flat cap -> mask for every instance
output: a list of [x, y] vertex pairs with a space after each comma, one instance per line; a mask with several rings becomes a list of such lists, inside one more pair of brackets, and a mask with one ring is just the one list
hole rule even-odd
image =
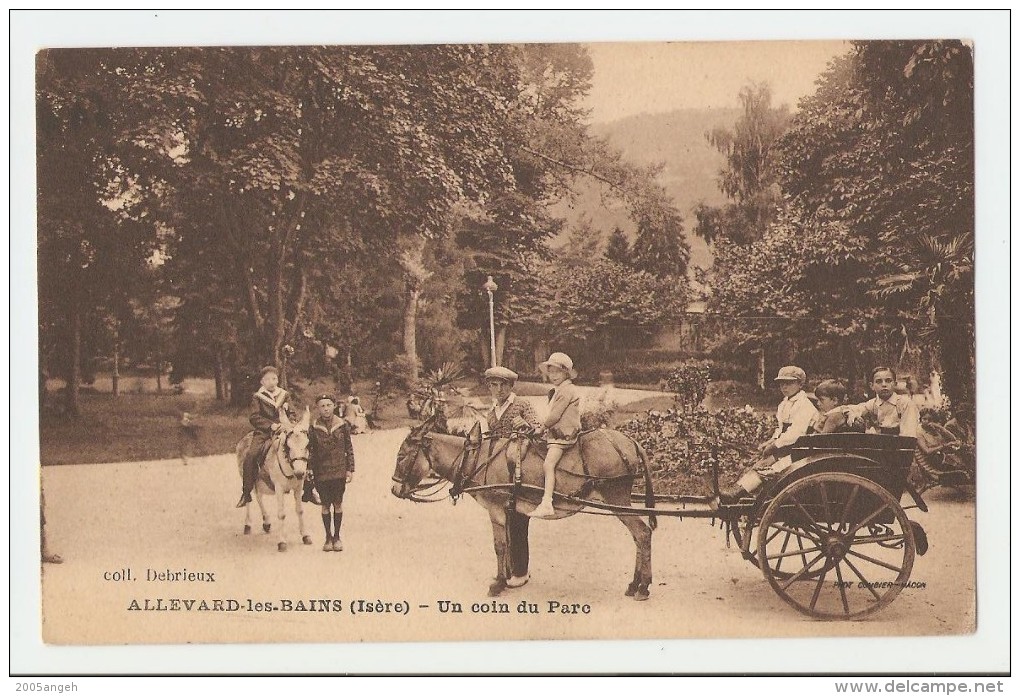
[[773, 381], [798, 381], [802, 383], [806, 382], [806, 374], [804, 370], [796, 366], [784, 366], [779, 371], [777, 376]]
[[518, 374], [502, 366], [498, 366], [487, 369], [484, 373], [484, 379], [497, 379], [510, 382], [516, 382], [519, 376]]

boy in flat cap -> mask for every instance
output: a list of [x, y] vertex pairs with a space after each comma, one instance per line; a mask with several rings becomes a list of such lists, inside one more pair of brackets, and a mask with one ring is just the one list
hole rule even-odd
[[777, 427], [771, 439], [760, 444], [758, 449], [762, 457], [756, 465], [746, 470], [734, 486], [720, 491], [720, 502], [731, 503], [751, 493], [761, 486], [763, 481], [760, 471], [766, 475], [779, 473], [789, 465], [788, 455], [791, 445], [808, 432], [818, 415], [818, 409], [803, 390], [806, 379], [804, 370], [795, 366], [785, 366], [780, 369], [775, 380], [784, 398], [777, 408]]
[[316, 398], [317, 418], [309, 433], [309, 465], [314, 475], [315, 485], [321, 499], [321, 510], [326, 539], [322, 551], [343, 551], [343, 546], [340, 537], [340, 532], [343, 516], [342, 502], [347, 484], [352, 481], [355, 467], [350, 425], [347, 421], [336, 414], [336, 401], [331, 394], [322, 394]]
[[241, 508], [251, 502], [251, 493], [257, 479], [259, 468], [270, 448], [272, 438], [281, 428], [281, 414], [286, 413], [293, 421], [297, 417], [291, 403], [290, 394], [278, 386], [279, 378], [278, 369], [274, 366], [266, 366], [260, 372], [260, 387], [252, 397], [252, 410], [249, 420], [254, 429], [251, 443], [244, 459], [242, 478], [242, 495], [236, 507]]
[[484, 378], [493, 400], [493, 405], [487, 415], [489, 433], [492, 438], [507, 438], [523, 428], [535, 429], [540, 422], [532, 406], [527, 402], [516, 398], [513, 390], [518, 377], [516, 373], [504, 367], [493, 367], [485, 371]]
[[[533, 430], [541, 424], [530, 402], [517, 398], [513, 390], [519, 375], [507, 368], [496, 366], [485, 371], [484, 378], [493, 400], [493, 405], [487, 415], [489, 434], [490, 438], [509, 438], [523, 430]], [[507, 528], [509, 543], [511, 574], [506, 581], [507, 587], [521, 587], [529, 581], [529, 532], [530, 516], [510, 509], [507, 514]]]

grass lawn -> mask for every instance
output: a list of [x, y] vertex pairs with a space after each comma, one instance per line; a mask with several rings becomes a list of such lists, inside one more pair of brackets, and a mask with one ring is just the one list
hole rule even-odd
[[[250, 430], [247, 407], [235, 408], [220, 402], [203, 392], [179, 394], [124, 393], [115, 398], [110, 393], [83, 391], [81, 395], [82, 415], [78, 420], [49, 415], [40, 423], [41, 464], [46, 465], [78, 464], [179, 458], [186, 447], [188, 456], [205, 456], [232, 452], [236, 442]], [[392, 397], [372, 404], [372, 382], [360, 381], [353, 386], [367, 412], [376, 409], [374, 422], [377, 428], [401, 428], [415, 424], [407, 415], [403, 397]], [[759, 393], [751, 387], [745, 389], [729, 387], [724, 394], [710, 394], [706, 405], [712, 409], [749, 403], [757, 409], [774, 410], [778, 397]], [[661, 395], [621, 405], [611, 419], [612, 426], [618, 426], [651, 410], [665, 410], [672, 406], [672, 396]], [[316, 394], [333, 391], [331, 382], [319, 380], [299, 385], [300, 403], [310, 403]], [[198, 439], [193, 442], [186, 438], [179, 423], [184, 411], [191, 413], [197, 426]], [[523, 396], [545, 396], [549, 385], [520, 382], [516, 391]], [[470, 396], [485, 397], [489, 393], [483, 386], [464, 384], [465, 390]]]
[[42, 420], [40, 429], [41, 461], [43, 465], [71, 464], [162, 459], [180, 457], [185, 440], [180, 425], [181, 414], [186, 411], [192, 414], [198, 427], [198, 440], [191, 448], [189, 456], [199, 456], [229, 452], [248, 429], [247, 409], [237, 410], [207, 397], [169, 394], [122, 394], [115, 398], [111, 394], [83, 392], [80, 397], [82, 414], [77, 420], [51, 415]]
[[[179, 458], [185, 447], [190, 457], [232, 453], [236, 444], [250, 429], [248, 406], [237, 408], [218, 401], [206, 394], [124, 393], [115, 398], [112, 394], [86, 390], [81, 393], [81, 416], [77, 419], [47, 415], [40, 424], [41, 464], [51, 465], [137, 461]], [[411, 424], [402, 398], [380, 401], [376, 422], [379, 428], [407, 427]], [[310, 403], [318, 393], [332, 392], [332, 385], [321, 381], [301, 385], [302, 398], [298, 404]], [[189, 412], [197, 426], [198, 439], [193, 442], [184, 436], [180, 423], [183, 412]], [[369, 411], [372, 407], [370, 392], [372, 383], [355, 384], [355, 393], [361, 394], [362, 405]]]

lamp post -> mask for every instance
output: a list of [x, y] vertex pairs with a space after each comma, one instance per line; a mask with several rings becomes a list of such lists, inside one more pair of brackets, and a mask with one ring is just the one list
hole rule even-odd
[[488, 293], [489, 322], [490, 332], [491, 366], [495, 367], [497, 363], [496, 347], [496, 343], [494, 327], [494, 292], [498, 289], [498, 285], [494, 281], [490, 274], [482, 288]]

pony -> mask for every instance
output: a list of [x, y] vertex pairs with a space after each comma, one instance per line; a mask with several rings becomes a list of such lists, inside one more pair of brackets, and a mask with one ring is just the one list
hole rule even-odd
[[[272, 439], [270, 448], [260, 468], [254, 491], [254, 497], [261, 511], [263, 532], [268, 533], [272, 530], [263, 497], [274, 493], [277, 505], [277, 547], [280, 552], [286, 551], [288, 546], [284, 523], [286, 516], [285, 494], [292, 494], [302, 543], [309, 546], [313, 541], [305, 530], [301, 498], [305, 476], [308, 471], [310, 412], [307, 406], [303, 416], [296, 424], [291, 423], [286, 414], [281, 412], [281, 429]], [[244, 455], [252, 439], [252, 433], [248, 433], [235, 447], [239, 473], [243, 467]], [[245, 509], [244, 535], [251, 535], [252, 504], [248, 503]]]
[[[498, 596], [509, 587], [507, 580], [512, 577], [512, 550], [507, 529], [508, 509], [525, 514], [535, 509], [542, 494], [543, 457], [536, 444], [524, 439], [482, 439], [480, 426], [475, 424], [467, 438], [434, 432], [430, 420], [409, 432], [398, 451], [391, 492], [395, 497], [414, 500], [414, 493], [434, 486], [429, 477], [435, 477], [452, 483], [451, 496], [467, 492], [488, 512], [492, 527], [497, 573], [487, 590], [490, 597]], [[582, 434], [578, 444], [566, 452], [557, 468], [555, 504], [558, 520], [576, 514], [592, 503], [597, 509], [600, 504], [624, 524], [634, 539], [636, 550], [634, 574], [624, 594], [638, 601], [647, 600], [652, 579], [651, 560], [651, 537], [657, 523], [652, 513], [647, 524], [637, 514], [621, 510], [632, 506], [631, 494], [638, 464], [643, 468], [646, 504], [650, 509], [654, 503], [646, 453], [638, 443], [618, 431], [603, 428]], [[515, 488], [510, 462], [517, 462], [521, 485]]]

